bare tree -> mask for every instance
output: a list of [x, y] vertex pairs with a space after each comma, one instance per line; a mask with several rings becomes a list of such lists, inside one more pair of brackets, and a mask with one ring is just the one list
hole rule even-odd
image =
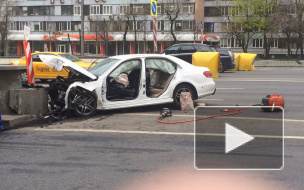
[[167, 17], [170, 22], [170, 32], [172, 36], [174, 44], [178, 42], [177, 41], [176, 35], [174, 30], [175, 22], [181, 15], [182, 14], [183, 2], [185, 1], [181, 0], [160, 0], [160, 3], [162, 3], [164, 8], [164, 14], [168, 16]]
[[[297, 46], [299, 50], [300, 48], [301, 59], [303, 59], [303, 43], [304, 27], [303, 19], [304, 9], [304, 1], [296, 1], [295, 3], [296, 7], [296, 11], [297, 21], [298, 24], [296, 28], [298, 35], [299, 38]], [[298, 51], [297, 53], [299, 53]]]
[[279, 29], [279, 34], [277, 35], [283, 34], [283, 35], [285, 38], [285, 42], [287, 46], [287, 50], [288, 58], [289, 60], [291, 57], [291, 48], [292, 40], [295, 36], [296, 28], [298, 24], [297, 19], [294, 13], [295, 9], [294, 11], [292, 10], [294, 3], [284, 1], [279, 4], [278, 9], [276, 16], [277, 17], [273, 20], [273, 24], [277, 25]]
[[4, 56], [6, 51], [7, 43], [7, 38], [9, 34], [9, 28], [10, 18], [12, 14], [12, 7], [11, 7], [14, 2], [13, 1], [1, 0], [0, 1], [0, 7], [1, 5], [0, 12], [0, 33], [0, 56]]

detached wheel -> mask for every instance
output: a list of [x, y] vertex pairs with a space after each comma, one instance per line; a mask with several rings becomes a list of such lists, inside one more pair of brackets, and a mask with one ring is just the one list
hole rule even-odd
[[219, 69], [219, 73], [224, 73], [224, 71], [225, 71], [222, 63], [220, 63]]
[[178, 85], [175, 89], [173, 93], [173, 97], [174, 101], [173, 103], [175, 108], [180, 109], [181, 107], [180, 102], [180, 98], [181, 92], [190, 92], [192, 97], [192, 99], [194, 99], [194, 95], [195, 91], [191, 86], [182, 84], [183, 85]]
[[80, 117], [85, 117], [94, 115], [96, 111], [97, 107], [97, 100], [94, 94], [90, 92], [84, 92], [76, 95], [71, 101], [71, 103], [74, 109], [72, 109], [73, 113], [77, 116]]

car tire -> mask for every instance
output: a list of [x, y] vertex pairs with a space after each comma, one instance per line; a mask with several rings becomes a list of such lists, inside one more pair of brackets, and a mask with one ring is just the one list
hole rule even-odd
[[48, 81], [48, 79], [40, 79], [40, 82], [45, 83], [49, 82]]
[[96, 111], [97, 107], [97, 99], [95, 95], [93, 93], [89, 92], [83, 92], [78, 94], [70, 101], [72, 102], [77, 99], [79, 99], [79, 103], [74, 103], [77, 104], [72, 110], [72, 111], [76, 116], [81, 117], [86, 117], [94, 115]]
[[180, 100], [180, 96], [181, 92], [190, 92], [192, 97], [192, 99], [194, 99], [194, 95], [195, 91], [190, 85], [184, 84], [180, 84], [182, 85], [178, 85], [175, 89], [173, 93], [173, 97], [174, 101], [173, 104], [176, 109], [181, 109]]
[[224, 73], [224, 71], [225, 71], [222, 63], [220, 63], [219, 68], [219, 73]]

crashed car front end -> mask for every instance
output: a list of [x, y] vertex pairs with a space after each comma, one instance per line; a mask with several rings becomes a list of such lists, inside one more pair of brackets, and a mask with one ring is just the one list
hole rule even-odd
[[96, 86], [98, 78], [86, 70], [66, 59], [50, 55], [41, 55], [40, 58], [45, 64], [58, 71], [60, 71], [63, 69], [67, 69], [69, 73], [68, 78], [64, 78], [60, 76], [50, 82], [49, 87], [49, 101], [50, 113], [54, 115], [61, 115], [67, 114], [71, 109], [77, 116], [85, 116], [92, 115], [92, 109], [95, 112], [97, 104], [97, 99], [94, 86]]

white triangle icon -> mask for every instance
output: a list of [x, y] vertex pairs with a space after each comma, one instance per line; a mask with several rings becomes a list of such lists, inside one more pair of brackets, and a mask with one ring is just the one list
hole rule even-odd
[[252, 136], [234, 127], [227, 123], [225, 123], [225, 152], [226, 154], [235, 149], [254, 139]]

